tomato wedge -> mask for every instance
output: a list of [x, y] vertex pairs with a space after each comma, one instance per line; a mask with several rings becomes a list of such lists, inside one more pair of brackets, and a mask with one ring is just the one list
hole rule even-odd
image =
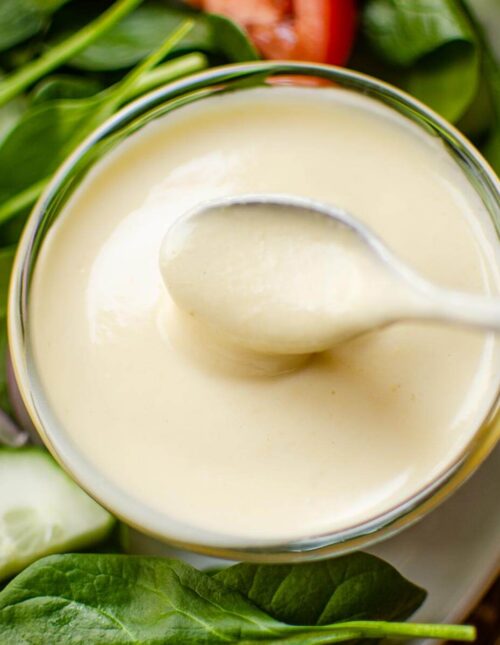
[[356, 0], [193, 0], [195, 4], [206, 11], [222, 14], [234, 20], [247, 30], [251, 38], [264, 57], [272, 59], [299, 60], [329, 63], [339, 65], [345, 64], [351, 52], [356, 28]]
[[270, 24], [275, 23], [282, 19], [285, 15], [291, 12], [292, 4], [292, 0], [191, 0], [191, 4], [199, 7], [208, 12], [222, 14], [234, 20], [245, 27], [251, 24]]

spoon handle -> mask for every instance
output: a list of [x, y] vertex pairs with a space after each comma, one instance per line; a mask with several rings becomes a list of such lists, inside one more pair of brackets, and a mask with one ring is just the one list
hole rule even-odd
[[421, 317], [431, 320], [444, 321], [448, 323], [491, 331], [500, 332], [500, 298], [492, 296], [485, 296], [432, 287], [426, 290], [426, 305], [421, 311]]

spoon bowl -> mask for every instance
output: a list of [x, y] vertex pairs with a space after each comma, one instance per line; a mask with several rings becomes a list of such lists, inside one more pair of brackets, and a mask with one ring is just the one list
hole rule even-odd
[[225, 341], [247, 350], [275, 354], [307, 354], [323, 351], [361, 334], [404, 320], [432, 320], [496, 331], [500, 329], [500, 300], [484, 296], [455, 292], [430, 283], [394, 255], [380, 238], [358, 219], [335, 206], [306, 198], [280, 194], [256, 194], [223, 198], [200, 204], [182, 217], [169, 229], [162, 244], [160, 262], [165, 283], [174, 300], [184, 312]]

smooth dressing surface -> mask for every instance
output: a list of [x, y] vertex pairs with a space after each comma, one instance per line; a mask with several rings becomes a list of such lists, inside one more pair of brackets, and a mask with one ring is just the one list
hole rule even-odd
[[389, 323], [418, 306], [418, 298], [376, 253], [355, 229], [323, 213], [298, 204], [250, 201], [235, 204], [231, 199], [229, 204], [216, 204], [181, 218], [167, 231], [160, 250], [160, 267], [167, 289], [177, 305], [199, 325], [205, 326], [216, 342], [230, 344], [235, 352], [240, 348], [258, 353], [284, 356], [316, 353], [330, 349], [339, 343]]
[[398, 255], [426, 277], [445, 286], [472, 291], [498, 293], [498, 264], [492, 228], [481, 204], [439, 144], [372, 100], [342, 90], [274, 88], [249, 90], [208, 99], [163, 117], [134, 135], [88, 175], [48, 235], [37, 263], [31, 295], [31, 333], [38, 373], [57, 418], [78, 448], [106, 477], [137, 500], [181, 523], [228, 536], [279, 540], [345, 528], [370, 519], [415, 494], [458, 459], [492, 403], [498, 382], [498, 347], [493, 337], [439, 326], [402, 324], [358, 339], [321, 354], [290, 373], [269, 377], [219, 368], [218, 362], [202, 361], [196, 347], [206, 349], [204, 338], [172, 301], [163, 282], [159, 260], [161, 241], [176, 218], [203, 200], [238, 194], [262, 192], [288, 193], [334, 203], [368, 224]]

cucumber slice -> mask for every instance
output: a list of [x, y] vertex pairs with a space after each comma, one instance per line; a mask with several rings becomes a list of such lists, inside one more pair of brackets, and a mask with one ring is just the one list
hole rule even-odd
[[37, 446], [16, 449], [0, 448], [0, 579], [13, 575], [40, 557], [57, 552], [87, 547], [99, 541], [108, 534], [114, 523], [112, 516], [89, 497], [63, 472], [47, 452]]

